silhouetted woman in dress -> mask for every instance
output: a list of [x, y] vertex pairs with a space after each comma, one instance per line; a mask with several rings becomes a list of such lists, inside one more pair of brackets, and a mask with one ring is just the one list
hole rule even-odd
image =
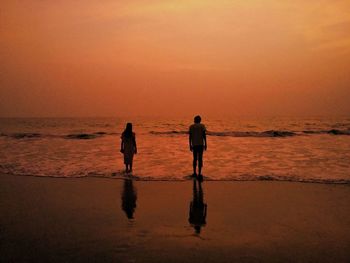
[[126, 169], [126, 173], [132, 172], [133, 160], [134, 153], [135, 154], [137, 154], [136, 138], [135, 134], [132, 130], [132, 123], [127, 123], [126, 127], [122, 134], [121, 139], [121, 147], [120, 151], [123, 153], [124, 157], [124, 162]]

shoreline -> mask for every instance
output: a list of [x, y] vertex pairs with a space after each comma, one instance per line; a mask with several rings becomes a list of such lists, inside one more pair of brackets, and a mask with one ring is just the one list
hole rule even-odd
[[[0, 243], [1, 262], [32, 262], [39, 261], [62, 262], [104, 261], [137, 262], [298, 262], [347, 262], [350, 257], [350, 213], [348, 206], [350, 199], [350, 189], [347, 184], [329, 184], [265, 181], [203, 181], [202, 186], [202, 197], [198, 185], [195, 192], [192, 181], [172, 181], [112, 180], [108, 178], [71, 178], [65, 181], [60, 178], [44, 177], [0, 175], [0, 224], [1, 228]], [[198, 235], [190, 219], [190, 206], [202, 198], [202, 203], [207, 206], [207, 215]], [[131, 213], [134, 219], [127, 219]]]
[[[129, 179], [138, 182], [188, 182], [193, 180], [192, 175], [185, 176], [181, 179], [177, 178], [152, 178], [148, 176], [144, 177], [134, 176], [129, 176], [122, 174], [107, 176], [92, 175], [74, 176], [71, 177], [67, 176], [58, 176], [40, 175], [20, 174], [0, 173], [0, 176], [30, 177], [39, 178], [65, 179], [71, 180], [72, 179], [87, 179], [92, 178], [106, 180], [124, 180]], [[342, 179], [324, 179], [326, 180], [319, 179], [301, 180], [285, 179], [281, 178], [279, 179], [267, 176], [259, 176], [258, 179], [215, 179], [208, 177], [204, 176], [203, 182], [235, 182], [239, 183], [240, 182], [244, 183], [265, 182], [288, 183], [312, 184], [329, 185], [350, 185], [350, 180]]]

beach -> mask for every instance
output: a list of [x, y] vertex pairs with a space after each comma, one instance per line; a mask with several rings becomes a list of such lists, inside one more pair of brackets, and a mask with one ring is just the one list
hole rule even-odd
[[242, 1], [146, 1], [142, 0], [124, 1], [97, 0], [77, 1], [24, 1], [2, 0], [0, 12], [0, 201], [0, 263], [68, 263], [72, 262], [163, 263], [261, 263], [350, 263], [350, 0], [297, 1], [292, 0]]
[[194, 196], [193, 180], [178, 182], [146, 181], [94, 178], [59, 178], [24, 176], [0, 175], [0, 182], [0, 244], [1, 262], [348, 262], [350, 258], [350, 185], [265, 181], [256, 182], [214, 181], [203, 181], [202, 186], [202, 201], [207, 207], [206, 223], [201, 226], [200, 233], [196, 233], [189, 221], [189, 209]]

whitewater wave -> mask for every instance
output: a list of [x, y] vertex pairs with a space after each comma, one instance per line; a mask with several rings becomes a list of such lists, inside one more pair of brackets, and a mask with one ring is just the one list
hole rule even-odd
[[101, 137], [107, 134], [104, 132], [98, 132], [96, 133], [90, 133], [92, 134], [86, 133], [70, 134], [66, 135], [65, 137], [64, 135], [64, 138], [69, 139], [85, 139], [83, 140], [89, 139], [93, 139]]
[[329, 134], [338, 135], [350, 135], [350, 129], [344, 130], [333, 129], [326, 132]]
[[[108, 173], [91, 172], [83, 173], [79, 173], [66, 175], [58, 174], [54, 175], [40, 174], [30, 174], [11, 171], [1, 171], [3, 169], [0, 169], [1, 174], [16, 176], [26, 176], [48, 178], [56, 178], [71, 179], [88, 178], [111, 179], [132, 179], [138, 181], [154, 181], [177, 182], [188, 181], [193, 179], [192, 175], [188, 175], [181, 177], [173, 177], [159, 176], [159, 177], [139, 175], [135, 174], [133, 175], [127, 174], [123, 171], [119, 171]], [[302, 178], [297, 176], [287, 175], [253, 175], [241, 174], [243, 175], [229, 176], [218, 178], [208, 176], [204, 176], [204, 181], [229, 182], [250, 182], [261, 181], [284, 182], [310, 183], [325, 184], [337, 184], [350, 185], [350, 179], [340, 179], [318, 178]]]
[[284, 131], [272, 130], [268, 130], [270, 131], [256, 132], [252, 131], [251, 133], [250, 131], [244, 132], [235, 131], [229, 132], [208, 132], [208, 135], [211, 136], [222, 136], [241, 137], [286, 137], [295, 136], [298, 134], [297, 133], [290, 131]]
[[5, 137], [13, 139], [33, 139], [48, 138], [52, 138], [73, 139], [80, 139], [85, 140], [90, 139], [94, 139], [109, 135], [117, 135], [120, 133], [110, 133], [99, 131], [100, 132], [88, 133], [75, 133], [63, 135], [51, 134], [31, 133], [11, 133], [7, 134], [3, 133], [0, 133], [0, 137]]
[[[305, 135], [319, 135], [323, 134], [328, 135], [350, 135], [350, 129], [338, 130], [340, 129], [332, 129], [330, 130], [313, 130], [295, 131], [275, 130], [271, 130], [259, 132], [255, 131], [208, 131], [207, 134], [208, 136], [229, 137], [254, 137], [258, 138], [260, 137], [264, 138], [269, 137], [289, 137]], [[120, 133], [112, 132], [97, 131], [99, 132], [87, 133], [74, 133], [62, 135], [52, 134], [43, 134], [34, 132], [18, 133], [0, 133], [0, 137], [5, 137], [13, 139], [29, 139], [52, 138], [72, 139], [77, 140], [88, 140], [100, 138], [106, 136], [111, 136], [120, 135]], [[174, 136], [180, 135], [184, 135], [188, 134], [188, 131], [174, 130], [170, 130], [166, 131], [149, 131], [149, 134], [155, 135]]]
[[19, 139], [34, 138], [38, 138], [42, 137], [42, 134], [38, 133], [15, 133], [9, 134], [1, 133], [0, 136], [3, 137], [10, 137], [14, 139]]
[[[259, 132], [255, 131], [230, 131], [216, 132], [208, 131], [207, 134], [208, 136], [239, 137], [289, 137], [301, 135], [321, 134], [340, 135], [350, 135], [350, 129], [344, 130], [332, 129], [330, 130], [316, 130], [294, 131], [271, 130]], [[172, 130], [168, 131], [151, 131], [148, 133], [155, 135], [181, 135], [188, 134], [188, 131], [183, 131]]]
[[188, 131], [183, 131], [172, 130], [168, 131], [151, 131], [148, 133], [155, 135], [177, 135], [188, 134]]

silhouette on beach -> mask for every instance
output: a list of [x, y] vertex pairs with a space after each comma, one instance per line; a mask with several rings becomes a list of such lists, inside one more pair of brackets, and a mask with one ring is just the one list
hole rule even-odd
[[[196, 235], [197, 233], [198, 235], [201, 231], [201, 227], [206, 225], [207, 206], [208, 205], [204, 203], [204, 196], [201, 181], [194, 179], [193, 180], [193, 199], [190, 204], [189, 213], [189, 221], [190, 225], [194, 227]], [[197, 181], [198, 183], [198, 189], [197, 186]]]
[[[208, 149], [207, 148], [206, 131], [205, 125], [201, 124], [201, 117], [198, 115], [194, 117], [194, 124], [191, 125], [189, 129], [189, 145], [190, 149], [193, 153], [193, 177], [198, 177], [199, 180], [203, 180], [202, 174], [203, 158], [203, 151]], [[198, 176], [197, 173], [196, 169], [197, 165], [197, 161], [198, 163]]]
[[135, 211], [136, 206], [137, 196], [136, 190], [133, 185], [133, 181], [130, 179], [125, 179], [124, 182], [123, 190], [122, 195], [122, 209], [125, 213], [128, 219], [132, 219], [134, 218], [133, 215]]
[[126, 173], [130, 173], [132, 172], [133, 162], [133, 158], [134, 154], [137, 154], [136, 136], [134, 132], [132, 130], [132, 123], [127, 123], [126, 127], [122, 134], [121, 139], [121, 143], [120, 152], [124, 154], [124, 159], [125, 169]]

